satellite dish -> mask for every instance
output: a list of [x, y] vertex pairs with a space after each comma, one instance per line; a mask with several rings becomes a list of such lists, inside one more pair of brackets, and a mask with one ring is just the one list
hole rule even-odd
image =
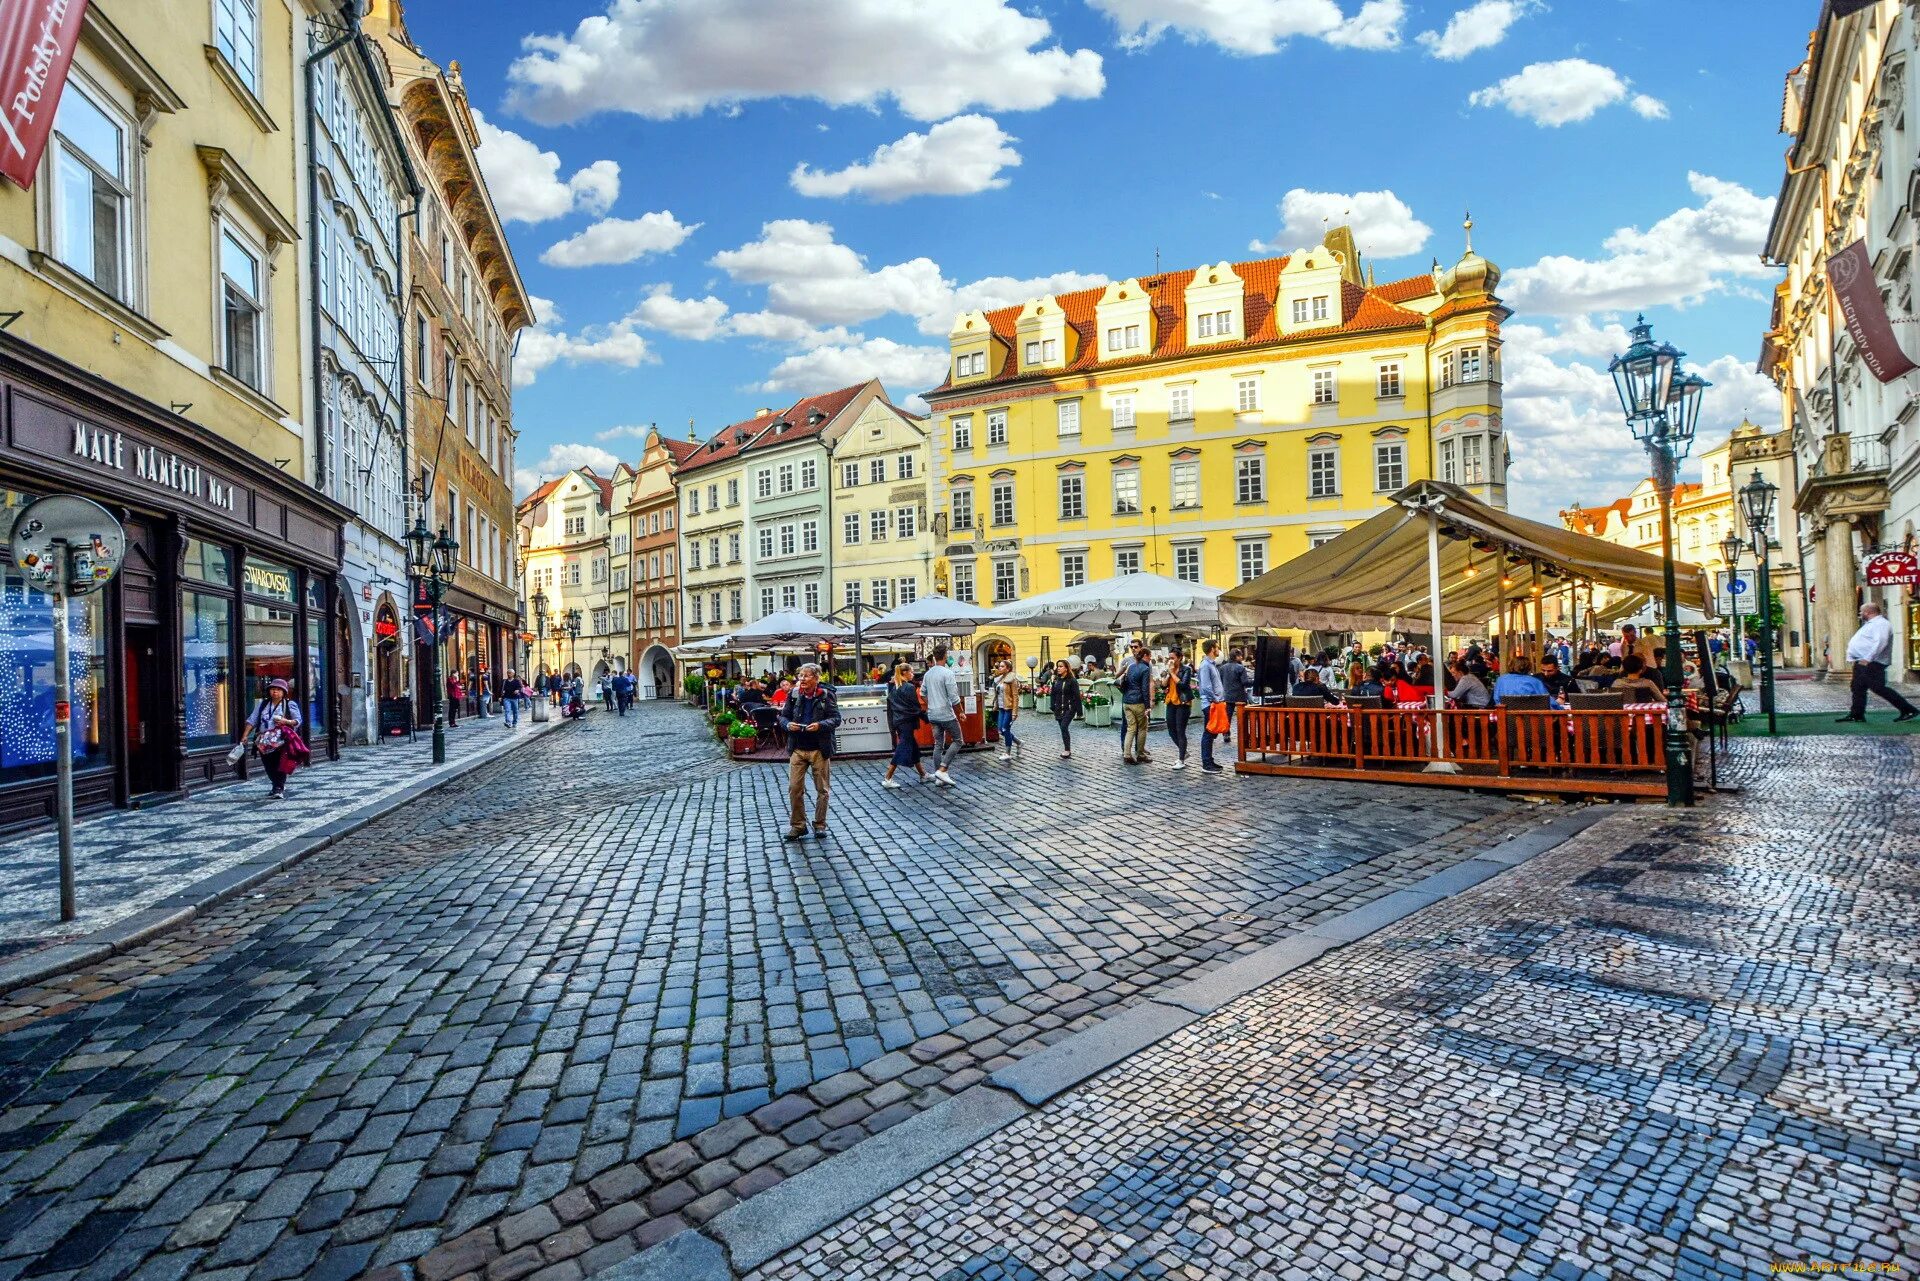
[[81, 596], [97, 591], [111, 580], [125, 557], [125, 533], [116, 519], [99, 504], [78, 496], [58, 495], [38, 499], [14, 516], [8, 540], [13, 563], [30, 587], [45, 593]]

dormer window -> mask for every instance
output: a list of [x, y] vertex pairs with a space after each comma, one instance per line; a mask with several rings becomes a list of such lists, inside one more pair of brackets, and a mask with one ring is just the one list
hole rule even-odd
[[1198, 319], [1198, 336], [1202, 338], [1231, 336], [1234, 332], [1233, 313], [1229, 310], [1202, 312]]
[[968, 377], [983, 376], [986, 372], [986, 353], [978, 351], [957, 356], [955, 362], [955, 377]]
[[1121, 353], [1140, 349], [1143, 341], [1141, 325], [1130, 325], [1109, 327], [1107, 331], [1107, 348], [1110, 353]]
[[1052, 364], [1058, 360], [1058, 339], [1047, 339], [1026, 342], [1026, 365]]
[[1316, 295], [1309, 298], [1295, 298], [1291, 305], [1292, 319], [1294, 324], [1305, 324], [1315, 321], [1327, 321], [1330, 313], [1330, 301], [1328, 295]]

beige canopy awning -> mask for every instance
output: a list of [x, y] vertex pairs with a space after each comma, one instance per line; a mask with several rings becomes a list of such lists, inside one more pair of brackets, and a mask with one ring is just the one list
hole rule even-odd
[[[1427, 629], [1436, 612], [1440, 622], [1475, 631], [1502, 614], [1504, 602], [1531, 600], [1536, 583], [1548, 595], [1577, 580], [1635, 592], [1664, 593], [1661, 558], [1515, 515], [1483, 503], [1454, 485], [1422, 480], [1396, 493], [1388, 510], [1221, 596], [1221, 621], [1228, 628], [1266, 627], [1322, 631]], [[1679, 602], [1711, 614], [1712, 589], [1705, 571], [1681, 562], [1676, 567]], [[1435, 566], [1437, 560], [1440, 609], [1432, 610], [1430, 584]]]

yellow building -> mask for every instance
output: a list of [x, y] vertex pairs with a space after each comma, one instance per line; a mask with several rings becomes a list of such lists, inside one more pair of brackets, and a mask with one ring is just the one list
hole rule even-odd
[[[290, 681], [317, 754], [337, 746], [343, 681], [334, 656], [348, 606], [339, 578], [343, 532], [353, 512], [310, 488], [318, 440], [311, 398], [304, 146], [306, 13], [301, 6], [168, 5], [141, 0], [98, 0], [86, 7], [68, 81], [39, 107], [53, 113], [53, 133], [27, 188], [0, 183], [0, 518], [46, 493], [80, 493], [121, 514], [130, 549], [121, 574], [106, 590], [74, 604], [75, 645], [87, 673], [74, 695], [75, 798], [81, 807], [152, 799], [232, 777], [223, 760], [257, 694], [272, 678]], [[8, 739], [0, 774], [0, 826], [51, 817], [53, 741], [49, 605], [0, 557], [0, 722]]]
[[880, 394], [869, 401], [857, 418], [829, 446], [832, 479], [831, 575], [840, 595], [828, 608], [842, 608], [858, 601], [884, 613], [930, 592], [934, 547], [928, 486], [930, 465], [927, 420], [895, 407]]
[[[518, 506], [518, 542], [521, 579], [527, 598], [522, 602], [529, 629], [536, 632], [535, 652], [527, 665], [535, 677], [543, 672], [585, 676], [591, 683], [610, 673], [613, 642], [609, 562], [615, 508], [613, 483], [585, 466], [543, 483]], [[577, 613], [577, 634], [566, 631], [568, 615]], [[538, 618], [544, 608], [544, 636], [538, 628]]]
[[1499, 269], [1470, 249], [1454, 267], [1376, 285], [1345, 227], [1332, 229], [1323, 244], [1282, 257], [1162, 273], [955, 319], [949, 378], [926, 397], [932, 409], [934, 485], [946, 522], [935, 565], [936, 585], [959, 599], [994, 604], [1116, 574], [1145, 570], [1225, 588], [1247, 580], [1377, 513], [1391, 494], [1417, 479], [1438, 476], [1504, 506], [1507, 452], [1501, 416], [1499, 326], [1510, 313], [1496, 298]]

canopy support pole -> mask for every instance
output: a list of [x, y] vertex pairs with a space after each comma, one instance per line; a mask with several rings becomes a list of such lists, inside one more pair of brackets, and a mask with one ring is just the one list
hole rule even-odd
[[1432, 697], [1434, 710], [1432, 738], [1435, 759], [1426, 766], [1424, 772], [1457, 774], [1460, 768], [1445, 757], [1445, 730], [1443, 713], [1445, 705], [1444, 648], [1442, 621], [1439, 521], [1437, 511], [1430, 506], [1426, 512], [1428, 523], [1428, 577], [1432, 657], [1435, 667], [1435, 683]]

